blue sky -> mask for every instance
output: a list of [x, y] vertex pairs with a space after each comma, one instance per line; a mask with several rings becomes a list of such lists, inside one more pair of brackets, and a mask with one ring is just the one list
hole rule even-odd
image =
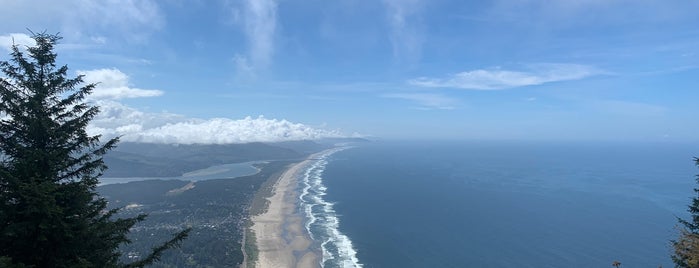
[[[14, 1], [0, 0], [0, 4], [7, 12], [0, 19], [0, 50], [6, 55], [9, 44], [26, 42], [27, 27], [35, 31], [60, 32], [64, 39], [58, 49], [59, 61], [94, 82], [103, 81], [94, 99], [108, 111], [95, 122], [94, 133], [126, 135], [142, 141], [196, 141], [203, 135], [235, 135], [246, 131], [254, 135], [295, 138], [361, 134], [385, 138], [460, 139], [699, 141], [699, 124], [695, 124], [699, 109], [699, 2], [650, 0], [466, 1], [433, 0], [333, 1], [248, 0], [228, 1]], [[229, 142], [225, 138], [199, 142]], [[255, 141], [245, 136], [232, 141]]]

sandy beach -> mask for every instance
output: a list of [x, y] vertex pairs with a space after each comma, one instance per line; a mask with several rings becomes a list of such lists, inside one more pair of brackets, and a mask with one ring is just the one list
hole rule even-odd
[[298, 213], [298, 194], [296, 190], [298, 183], [298, 176], [311, 161], [307, 160], [291, 165], [279, 178], [273, 187], [273, 195], [268, 198], [269, 204], [266, 212], [252, 217], [253, 224], [251, 229], [254, 233], [258, 252], [254, 267], [319, 267], [319, 254], [311, 249], [312, 242], [304, 227], [303, 216]]

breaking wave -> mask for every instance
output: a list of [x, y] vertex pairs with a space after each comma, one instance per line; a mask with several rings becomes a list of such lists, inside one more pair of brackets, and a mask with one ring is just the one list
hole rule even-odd
[[304, 211], [307, 221], [305, 227], [313, 240], [321, 244], [322, 256], [321, 267], [362, 267], [356, 255], [357, 253], [352, 244], [350, 238], [339, 230], [339, 219], [337, 214], [333, 207], [334, 204], [324, 199], [327, 189], [323, 184], [323, 173], [328, 162], [328, 158], [333, 154], [348, 148], [348, 146], [327, 151], [313, 159], [311, 163], [300, 177], [302, 190], [300, 196], [301, 209]]

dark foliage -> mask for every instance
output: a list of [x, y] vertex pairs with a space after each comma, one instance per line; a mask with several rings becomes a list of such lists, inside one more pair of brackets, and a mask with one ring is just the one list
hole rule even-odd
[[[0, 62], [0, 67], [5, 77], [0, 80], [0, 264], [4, 266], [29, 267], [121, 267], [119, 245], [129, 242], [127, 235], [132, 226], [145, 219], [144, 215], [127, 218], [115, 218], [118, 209], [107, 209], [107, 201], [95, 192], [98, 180], [105, 168], [102, 157], [106, 152], [114, 147], [118, 140], [112, 139], [102, 143], [99, 136], [89, 136], [84, 129], [99, 111], [98, 107], [90, 105], [84, 101], [94, 88], [95, 84], [83, 85], [82, 77], [67, 78], [68, 66], [56, 66], [56, 54], [53, 50], [60, 37], [43, 33], [33, 35], [36, 45], [25, 49], [14, 45], [9, 60]], [[177, 245], [189, 233], [185, 230], [141, 260], [127, 266], [132, 267], [141, 267], [158, 260], [163, 250]]]
[[125, 262], [130, 258], [145, 255], [152, 247], [152, 240], [168, 237], [172, 230], [184, 226], [193, 226], [190, 236], [182, 243], [181, 247], [164, 253], [160, 262], [154, 264], [153, 267], [163, 268], [180, 267], [237, 267], [243, 262], [242, 241], [253, 197], [263, 184], [273, 182], [291, 162], [287, 161], [275, 161], [259, 165], [261, 171], [253, 175], [229, 179], [215, 179], [197, 182], [188, 190], [179, 192], [171, 190], [181, 188], [190, 182], [179, 180], [151, 180], [99, 186], [98, 191], [110, 201], [110, 206], [123, 206], [129, 204], [138, 204], [138, 206], [123, 210], [119, 215], [132, 216], [148, 212], [149, 218], [133, 229], [129, 236], [133, 243], [122, 245], [122, 251], [130, 253], [123, 258]]
[[[698, 195], [693, 198], [691, 203], [688, 207], [688, 211], [691, 215], [691, 220], [686, 220], [679, 218], [678, 220], [681, 225], [679, 239], [672, 241], [674, 252], [672, 259], [677, 267], [688, 267], [695, 268], [699, 267], [699, 188], [695, 188], [694, 192]], [[694, 158], [695, 163], [699, 168], [699, 158]], [[696, 179], [699, 184], [699, 174]]]

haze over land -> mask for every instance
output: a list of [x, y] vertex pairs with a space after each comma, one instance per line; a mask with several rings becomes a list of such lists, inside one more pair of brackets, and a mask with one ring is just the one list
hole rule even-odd
[[370, 135], [389, 138], [466, 139], [696, 141], [699, 128], [692, 117], [699, 113], [698, 99], [699, 21], [697, 1], [624, 0], [612, 1], [406, 1], [286, 1], [264, 0], [184, 2], [176, 1], [70, 1], [0, 1], [3, 10], [13, 10], [0, 17], [0, 51], [6, 54], [12, 41], [21, 44], [29, 42], [27, 28], [35, 31], [60, 32], [64, 39], [58, 49], [60, 63], [68, 64], [74, 74], [84, 74], [87, 82], [102, 82], [91, 97], [104, 111], [92, 124], [89, 132], [122, 136], [127, 141], [170, 143], [234, 143], [294, 140], [344, 136]]

